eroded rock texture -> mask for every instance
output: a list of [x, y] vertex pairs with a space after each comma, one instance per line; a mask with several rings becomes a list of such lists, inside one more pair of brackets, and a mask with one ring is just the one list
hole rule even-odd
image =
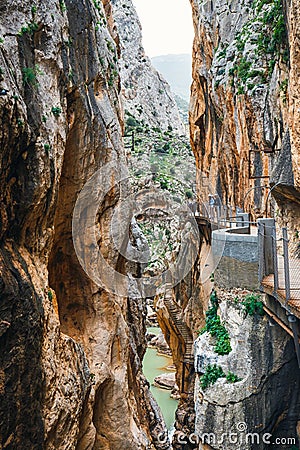
[[161, 74], [153, 67], [149, 58], [145, 53], [142, 43], [142, 28], [134, 6], [131, 0], [112, 0], [113, 11], [120, 42], [120, 50], [121, 54], [120, 65], [122, 89], [122, 93], [125, 109], [137, 119], [153, 127], [159, 128], [163, 130], [172, 129], [180, 134], [185, 134], [185, 130], [179, 114], [177, 106], [168, 84]]
[[[266, 316], [246, 317], [241, 305], [222, 301], [220, 308], [220, 315], [230, 334], [232, 351], [227, 355], [221, 356], [214, 352], [215, 339], [206, 332], [195, 341], [195, 365], [197, 373], [195, 388], [196, 431], [200, 444], [199, 449], [262, 450], [269, 448], [282, 449], [292, 447], [292, 440], [289, 446], [287, 439], [292, 438], [296, 449], [298, 442], [296, 427], [299, 415], [300, 389], [298, 379], [299, 372], [292, 338], [275, 323]], [[205, 389], [201, 389], [200, 374], [205, 372], [209, 364], [221, 366], [226, 375], [230, 372], [238, 376], [241, 380], [233, 384], [221, 377], [211, 386]]]
[[[71, 230], [72, 212], [78, 193], [92, 174], [110, 161], [117, 165], [123, 154], [122, 135], [122, 112], [120, 108], [117, 36], [113, 21], [110, 2], [84, 0], [59, 2], [54, 0], [37, 2], [3, 0], [0, 5], [1, 127], [0, 178], [1, 182], [0, 245], [0, 447], [4, 449], [129, 449], [169, 448], [156, 443], [157, 432], [164, 431], [164, 423], [141, 372], [141, 362], [145, 349], [145, 307], [141, 302], [130, 298], [120, 298], [98, 288], [83, 272], [74, 253]], [[108, 251], [109, 222], [121, 193], [112, 178], [110, 190], [99, 208], [99, 228], [102, 238], [99, 244], [108, 262], [122, 272], [126, 265], [113, 250]]]
[[272, 185], [279, 183], [274, 192], [280, 210], [285, 215], [284, 207], [288, 202], [293, 210], [297, 207], [299, 213], [299, 194], [297, 190], [299, 186], [299, 124], [298, 116], [299, 42], [299, 3], [273, 0], [260, 2], [251, 0], [227, 2], [220, 0], [209, 1], [191, 0], [194, 21], [195, 35], [193, 54], [193, 81], [190, 113], [191, 139], [198, 166], [210, 178], [215, 190], [222, 199], [223, 203], [243, 207], [252, 214], [253, 218], [266, 213], [266, 197]]
[[[299, 2], [267, 0], [255, 1], [191, 0], [194, 22], [195, 36], [193, 52], [193, 80], [190, 113], [191, 140], [198, 168], [208, 176], [215, 192], [219, 194], [224, 204], [239, 206], [251, 213], [253, 219], [269, 214], [276, 215], [282, 223], [287, 224], [297, 240], [300, 212], [299, 203]], [[204, 363], [223, 364], [224, 370], [236, 371], [244, 380], [232, 386], [223, 380], [203, 392], [196, 382], [196, 430], [199, 436], [211, 432], [218, 438], [222, 434], [234, 429], [238, 422], [245, 422], [250, 432], [271, 433], [275, 436], [295, 437], [299, 410], [299, 383], [294, 374], [298, 372], [292, 342], [277, 325], [270, 324], [266, 318], [260, 321], [240, 318], [230, 307], [223, 315], [234, 342], [233, 352], [226, 358], [212, 353], [213, 346], [206, 333], [198, 339], [196, 356]], [[202, 449], [237, 448], [248, 448], [246, 444], [216, 442], [203, 445]], [[260, 441], [259, 445], [248, 446], [254, 449], [270, 448]], [[276, 203], [267, 201], [267, 195], [271, 189]], [[198, 184], [199, 198], [203, 193], [200, 178]], [[196, 368], [201, 372], [205, 369], [196, 361]]]
[[[198, 331], [205, 325], [205, 314], [212, 285], [208, 275], [203, 269], [209, 260], [210, 252], [210, 230], [205, 226], [199, 226], [200, 239], [197, 256], [189, 274], [174, 288], [167, 291], [165, 295], [156, 299], [155, 304], [159, 325], [172, 352], [173, 361], [176, 368], [176, 381], [179, 388], [180, 396], [179, 406], [176, 413], [175, 432], [173, 438], [173, 448], [179, 450], [183, 448], [187, 450], [198, 448], [195, 443], [186, 441], [184, 448], [182, 443], [185, 439], [181, 436], [189, 436], [195, 429], [194, 384], [195, 380], [193, 340], [198, 336]], [[190, 264], [188, 255], [185, 263]]]

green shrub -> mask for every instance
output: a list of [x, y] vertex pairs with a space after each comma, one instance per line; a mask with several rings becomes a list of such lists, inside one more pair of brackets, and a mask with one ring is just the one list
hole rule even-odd
[[61, 108], [59, 107], [52, 107], [51, 111], [56, 118], [59, 117], [62, 112]]
[[268, 68], [270, 73], [272, 73], [274, 69], [276, 63], [275, 59], [271, 59], [268, 64]]
[[206, 369], [205, 373], [200, 377], [200, 384], [202, 389], [204, 390], [215, 383], [219, 378], [224, 378], [227, 376], [226, 375], [221, 367], [216, 365], [211, 365], [209, 364]]
[[249, 71], [251, 66], [251, 62], [245, 59], [246, 58], [241, 58], [240, 62], [237, 68], [237, 76], [245, 83], [247, 80], [249, 76]]
[[235, 374], [230, 371], [229, 371], [226, 377], [226, 380], [230, 383], [235, 383], [242, 380], [240, 379], [242, 378], [240, 378]]
[[260, 301], [261, 296], [258, 294], [253, 294], [248, 294], [245, 298], [245, 299], [242, 303], [243, 307], [244, 305], [244, 310], [247, 316], [248, 315], [253, 316], [257, 315], [262, 316], [264, 315], [263, 305], [262, 301]]
[[23, 35], [28, 33], [29, 34], [33, 34], [37, 31], [39, 27], [37, 23], [33, 21], [31, 22], [30, 22], [26, 25], [22, 26], [18, 34], [19, 36], [23, 36]]
[[288, 85], [288, 79], [286, 79], [280, 83], [279, 89], [281, 93], [281, 97], [284, 103], [285, 102], [287, 101]]
[[255, 88], [253, 87], [257, 86], [253, 83], [247, 83], [247, 89], [251, 90]]
[[220, 355], [225, 355], [229, 354], [232, 350], [230, 342], [230, 338], [228, 332], [224, 326], [221, 326], [218, 331], [216, 335], [217, 339], [217, 341], [214, 351]]
[[213, 365], [209, 364], [206, 368], [205, 372], [200, 378], [200, 384], [202, 389], [204, 390], [213, 385], [220, 378], [226, 378], [226, 380], [230, 383], [235, 383], [241, 381], [241, 378], [240, 378], [235, 374], [230, 371], [229, 371], [227, 375], [226, 375], [221, 366]]
[[192, 199], [193, 197], [193, 192], [189, 189], [185, 191], [185, 195], [187, 199]]
[[206, 324], [204, 328], [199, 332], [202, 334], [207, 331], [214, 337], [216, 338], [216, 344], [214, 349], [217, 354], [224, 355], [228, 354], [232, 351], [229, 334], [225, 327], [221, 322], [220, 316], [217, 314], [218, 308], [219, 303], [217, 295], [214, 290], [210, 296], [211, 306], [206, 313]]
[[62, 14], [63, 13], [66, 11], [66, 6], [64, 1], [60, 1], [59, 3]]
[[170, 150], [171, 146], [172, 145], [168, 142], [166, 142], [163, 146], [162, 148], [164, 152], [168, 152]]
[[274, 0], [271, 2], [261, 2], [257, 7], [259, 12], [263, 5], [267, 3], [272, 3], [272, 7], [265, 12], [262, 17], [261, 21], [264, 26], [264, 28], [259, 36], [258, 43], [258, 49], [261, 53], [276, 54], [280, 55], [280, 49], [282, 45], [286, 40], [287, 35], [284, 17], [283, 9], [282, 0]]
[[36, 74], [34, 69], [29, 67], [22, 69], [23, 75], [23, 80], [24, 84], [36, 84]]
[[106, 38], [105, 40], [106, 42], [107, 48], [110, 52], [114, 53], [115, 52], [115, 48], [113, 44], [110, 40]]
[[129, 116], [126, 121], [126, 126], [130, 127], [134, 127], [138, 126], [139, 123], [138, 122], [134, 117], [130, 116]]
[[231, 68], [230, 68], [228, 73], [230, 77], [231, 76], [234, 76], [237, 69], [237, 67], [235, 66]]
[[245, 41], [243, 41], [239, 36], [237, 39], [237, 50], [241, 52], [243, 52], [243, 51], [245, 47]]
[[37, 86], [37, 80], [36, 78], [38, 74], [41, 75], [42, 73], [41, 69], [40, 71], [38, 64], [37, 66], [36, 64], [34, 68], [30, 67], [26, 67], [22, 69], [23, 77], [23, 83], [29, 85]]
[[280, 91], [286, 93], [288, 88], [288, 79], [286, 79], [280, 83], [280, 88], [279, 86]]

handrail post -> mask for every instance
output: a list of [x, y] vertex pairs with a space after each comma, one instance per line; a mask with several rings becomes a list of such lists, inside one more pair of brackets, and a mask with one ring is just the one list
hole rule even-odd
[[260, 239], [259, 246], [260, 255], [263, 259], [263, 275], [266, 276], [274, 274], [274, 267], [273, 248], [273, 244], [272, 233], [275, 226], [275, 219], [258, 219], [258, 224], [265, 225], [261, 231], [263, 234], [262, 239]]
[[278, 264], [277, 244], [276, 233], [276, 228], [274, 225], [272, 232], [272, 252], [273, 258], [274, 278], [274, 297], [275, 295], [275, 298], [279, 288], [279, 283]]
[[282, 230], [283, 236], [283, 246], [284, 266], [285, 286], [285, 294], [286, 299], [285, 304], [286, 306], [291, 297], [290, 290], [290, 277], [289, 256], [288, 242], [289, 243], [287, 228], [285, 226]]
[[258, 222], [258, 242], [259, 262], [259, 282], [261, 286], [263, 279], [265, 275], [264, 252], [264, 242], [265, 228], [265, 224], [262, 222]]

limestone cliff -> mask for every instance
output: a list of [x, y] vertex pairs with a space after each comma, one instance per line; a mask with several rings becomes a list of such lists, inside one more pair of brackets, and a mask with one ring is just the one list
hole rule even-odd
[[[34, 2], [3, 0], [0, 5], [0, 140], [1, 144], [0, 161], [0, 225], [0, 447], [4, 449], [134, 449], [169, 448], [156, 442], [157, 433], [164, 431], [164, 425], [141, 371], [141, 363], [145, 350], [145, 307], [140, 301], [111, 294], [96, 286], [81, 269], [72, 245], [72, 211], [79, 192], [91, 175], [109, 161], [117, 166], [124, 153], [121, 137], [123, 124], [120, 103], [120, 82], [117, 64], [118, 54], [118, 40], [114, 25], [109, 1], [67, 0], [59, 2], [55, 0]], [[98, 212], [98, 225], [102, 235], [99, 245], [111, 266], [123, 271], [126, 264], [116, 251], [107, 251], [109, 224], [121, 192], [111, 178], [111, 188]]]
[[[297, 423], [299, 415], [300, 390], [298, 379], [299, 371], [292, 340], [289, 335], [267, 317], [246, 315], [241, 303], [233, 299], [220, 302], [220, 318], [229, 330], [232, 350], [228, 355], [221, 356], [214, 351], [215, 339], [206, 332], [195, 341], [195, 366], [197, 373], [195, 388], [195, 409], [196, 413], [195, 432], [198, 437], [199, 449], [207, 449], [242, 450], [274, 448], [279, 450], [286, 448], [297, 448]], [[215, 364], [222, 369], [225, 375], [232, 374], [229, 379], [222, 375], [213, 385], [206, 387], [201, 386], [201, 376], [207, 369], [208, 365], [212, 366]], [[234, 374], [238, 381], [234, 382]]]
[[[193, 80], [190, 113], [191, 141], [198, 168], [208, 176], [215, 191], [225, 204], [242, 207], [251, 213], [253, 219], [268, 214], [276, 216], [298, 234], [300, 225], [299, 136], [299, 2], [275, 0], [249, 0], [228, 2], [224, 0], [191, 0], [195, 34], [193, 50]], [[196, 407], [195, 429], [199, 439], [206, 433], [213, 433], [211, 441], [206, 440], [199, 448], [212, 449], [264, 449], [270, 446], [261, 440], [264, 433], [271, 433], [274, 437], [297, 437], [297, 422], [299, 418], [299, 381], [294, 375], [297, 371], [294, 351], [291, 340], [279, 327], [267, 319], [245, 317], [237, 304], [221, 304], [221, 315], [230, 333], [232, 350], [226, 357], [218, 355], [213, 351], [213, 339], [206, 333], [199, 337], [195, 346], [196, 356], [195, 367], [198, 372], [195, 391]], [[200, 376], [206, 371], [208, 364], [218, 364], [225, 372], [234, 371], [242, 380], [232, 384], [226, 381], [223, 374], [220, 380], [207, 389], [200, 385]], [[246, 442], [221, 442], [222, 433], [238, 433], [238, 439], [244, 439], [243, 432], [260, 433], [260, 442], [252, 445]], [[270, 448], [291, 448], [280, 444], [275, 444], [273, 440]], [[198, 183], [198, 194], [201, 199], [201, 179]], [[274, 200], [270, 202], [267, 197], [270, 192]], [[280, 398], [272, 395], [275, 390]], [[238, 429], [239, 423], [246, 429]]]
[[[193, 342], [198, 335], [198, 331], [202, 328], [205, 322], [205, 312], [207, 308], [209, 296], [212, 284], [204, 268], [207, 264], [210, 253], [210, 229], [205, 225], [199, 225], [200, 242], [199, 243], [198, 254], [189, 274], [175, 287], [167, 291], [165, 295], [156, 298], [155, 306], [159, 323], [171, 351], [176, 370], [176, 379], [180, 394], [180, 402], [176, 413], [175, 432], [173, 438], [173, 449], [182, 449], [182, 435], [188, 436], [195, 431], [195, 420], [194, 387], [195, 379]], [[187, 442], [184, 448], [188, 450], [197, 448], [194, 442]]]
[[283, 2], [279, 0], [270, 0], [255, 1], [251, 0], [226, 2], [222, 0], [207, 1], [191, 0], [195, 33], [193, 52], [193, 81], [190, 113], [191, 139], [198, 167], [210, 176], [215, 190], [225, 203], [245, 208], [255, 217], [265, 213], [266, 207], [266, 197], [271, 187], [278, 183], [274, 191], [281, 213], [288, 203], [293, 203], [292, 210], [299, 204], [299, 163], [298, 89], [299, 67], [298, 28], [299, 10], [297, 2]]
[[166, 131], [168, 128], [180, 134], [185, 134], [185, 130], [181, 120], [177, 106], [168, 84], [161, 74], [152, 66], [150, 59], [146, 55], [142, 43], [142, 28], [134, 6], [131, 0], [112, 0], [113, 13], [115, 20], [120, 42], [120, 69], [121, 75], [122, 93], [125, 109], [139, 121], [143, 121], [147, 125]]

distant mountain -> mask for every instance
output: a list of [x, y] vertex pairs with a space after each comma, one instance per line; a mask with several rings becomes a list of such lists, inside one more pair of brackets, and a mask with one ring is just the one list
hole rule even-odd
[[120, 48], [120, 55], [119, 64], [122, 94], [125, 113], [127, 112], [126, 116], [132, 123], [132, 118], [139, 122], [143, 122], [154, 128], [158, 128], [164, 131], [171, 129], [181, 135], [185, 133], [185, 128], [181, 118], [182, 117], [169, 85], [160, 72], [155, 69], [150, 60], [146, 55], [142, 43], [142, 28], [135, 8], [133, 4], [132, 0], [111, 0], [112, 10], [115, 24], [117, 29]]
[[151, 58], [152, 63], [155, 68], [164, 76], [170, 85], [173, 93], [178, 95], [188, 102], [189, 102], [190, 92], [190, 88], [192, 80], [192, 62], [191, 55], [187, 54], [170, 54], [166, 55], [158, 56]]

